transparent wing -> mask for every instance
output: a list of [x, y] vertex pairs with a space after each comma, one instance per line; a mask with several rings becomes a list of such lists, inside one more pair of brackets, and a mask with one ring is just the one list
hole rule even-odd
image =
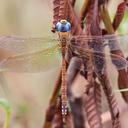
[[[117, 70], [126, 69], [128, 74], [128, 35], [108, 35], [106, 36], [99, 36], [84, 38], [86, 37], [78, 38], [80, 37], [75, 37], [75, 41], [73, 41], [72, 46], [73, 46], [77, 49], [80, 49], [81, 53], [81, 55], [85, 56], [89, 53], [93, 55], [94, 59], [93, 60], [93, 64], [95, 68], [95, 69], [91, 71], [104, 71], [104, 69], [107, 70], [108, 77], [109, 77], [113, 85], [115, 85], [117, 84], [117, 80], [119, 76], [118, 75]], [[128, 88], [123, 88], [125, 89], [116, 89], [115, 92], [127, 92], [128, 90]], [[91, 46], [93, 49], [91, 50], [84, 47], [84, 43], [85, 45], [87, 43], [91, 45]], [[82, 70], [87, 71], [89, 71], [85, 68]], [[81, 45], [81, 41], [82, 39], [83, 46]], [[124, 70], [123, 71], [123, 73], [126, 75], [124, 72]], [[85, 74], [83, 75], [86, 75], [86, 71]], [[123, 54], [121, 52], [122, 50]], [[127, 56], [127, 61], [126, 59]]]
[[[128, 67], [128, 63], [125, 57], [127, 57], [128, 55], [128, 35], [108, 35], [104, 36], [95, 36], [89, 37], [81, 36], [73, 37], [70, 42], [72, 48], [76, 53], [79, 56], [86, 59], [83, 60], [85, 60], [84, 65], [86, 66], [86, 61], [88, 58], [86, 57], [90, 56], [92, 57], [92, 61], [94, 66], [92, 67], [96, 69], [91, 70], [94, 71], [102, 71], [106, 68], [110, 68], [116, 67], [117, 70], [122, 70], [120, 69], [126, 68]], [[89, 46], [88, 49], [86, 44], [90, 45]], [[87, 71], [86, 67], [85, 68], [83, 69]], [[124, 56], [122, 55], [124, 54]], [[123, 51], [123, 54], [122, 53]], [[107, 67], [106, 66], [107, 64]]]
[[0, 69], [1, 71], [5, 71], [22, 72], [36, 72], [47, 71], [47, 70], [52, 68], [55, 67], [60, 64], [60, 60], [59, 49], [58, 45], [53, 46], [52, 48], [48, 48], [44, 50], [34, 52], [26, 53], [25, 53], [18, 55], [9, 56], [9, 57], [2, 60], [0, 64]]
[[39, 51], [44, 49], [49, 48], [53, 46], [59, 42], [57, 40], [50, 37], [44, 38], [45, 37], [39, 38], [26, 38], [15, 36], [0, 36], [0, 49], [4, 51], [4, 50], [14, 54], [18, 54], [17, 55], [19, 54], [32, 52]]
[[[55, 54], [53, 53], [58, 53], [58, 46], [56, 45], [57, 41], [50, 39], [51, 42], [47, 41], [45, 44], [44, 38], [29, 38], [9, 37], [4, 37], [0, 42], [1, 42], [0, 46], [4, 49], [6, 49], [12, 51], [12, 53], [14, 49], [14, 53], [13, 55], [9, 54], [9, 56], [2, 60], [0, 64], [0, 67], [1, 71], [9, 70], [10, 71], [27, 72], [32, 72], [41, 71], [45, 69], [48, 69], [53, 63], [54, 61], [54, 65], [56, 65], [60, 63], [56, 60], [60, 60], [58, 56], [60, 54]], [[110, 67], [114, 65], [118, 70], [119, 70], [127, 67], [127, 63], [126, 59], [119, 54], [114, 53], [122, 47], [122, 51], [128, 56], [126, 48], [127, 50], [128, 45], [127, 41], [128, 37], [127, 35], [109, 35], [105, 36], [95, 36], [91, 37], [81, 36], [73, 36], [69, 42], [70, 46], [75, 49], [74, 50], [73, 52], [77, 52], [79, 54], [78, 56], [85, 58], [87, 57], [87, 53], [93, 55], [93, 63], [95, 66], [95, 70], [101, 71], [107, 65], [104, 65], [105, 61], [109, 66]], [[88, 49], [85, 47], [85, 43], [93, 42], [91, 47], [93, 50]], [[79, 66], [75, 65], [76, 68], [79, 68]], [[83, 62], [86, 66], [86, 62], [87, 61]], [[76, 39], [73, 42], [72, 39]], [[14, 47], [13, 44], [17, 46]], [[2, 45], [2, 41], [4, 42]], [[87, 70], [86, 68], [83, 70]]]
[[47, 37], [48, 38], [25, 38], [14, 36], [1, 36], [0, 39], [0, 66], [1, 64], [0, 70], [2, 71], [9, 70], [7, 71], [25, 72], [35, 72], [40, 71], [47, 70], [56, 66], [59, 64], [59, 48], [57, 44], [59, 42], [56, 40], [51, 38], [51, 39]]
[[77, 39], [75, 40], [79, 39], [80, 40], [81, 39], [85, 41], [86, 40], [98, 39], [107, 40], [111, 40], [120, 39], [118, 40], [124, 39], [128, 39], [128, 34], [123, 34], [125, 35], [121, 34], [114, 34], [100, 35], [92, 36], [88, 36], [84, 34], [79, 35], [73, 36], [71, 37]]

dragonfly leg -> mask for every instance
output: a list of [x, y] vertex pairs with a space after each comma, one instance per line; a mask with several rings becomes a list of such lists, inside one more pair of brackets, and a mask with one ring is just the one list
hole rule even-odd
[[72, 91], [72, 84], [76, 77], [77, 73], [78, 73], [81, 66], [81, 61], [82, 63], [81, 59], [77, 58], [78, 57], [73, 57], [70, 62], [67, 72], [67, 90], [69, 102], [71, 108], [71, 112], [73, 116], [73, 120], [74, 128], [85, 128], [84, 121], [85, 123], [84, 119], [83, 110], [83, 102], [81, 97], [77, 98], [74, 97]]

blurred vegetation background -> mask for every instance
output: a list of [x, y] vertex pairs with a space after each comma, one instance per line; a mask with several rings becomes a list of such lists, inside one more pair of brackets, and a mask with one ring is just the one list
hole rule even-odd
[[[46, 108], [47, 108], [49, 100], [49, 98], [51, 95], [54, 83], [55, 80], [57, 75], [59, 66], [53, 67], [54, 68], [47, 71], [38, 73], [25, 73], [5, 72], [1, 72], [0, 75], [0, 97], [3, 97], [9, 100], [9, 101], [12, 106], [13, 111], [12, 115], [12, 119], [11, 123], [13, 128], [41, 128], [43, 124], [44, 117]], [[49, 34], [52, 38], [54, 36], [53, 35], [50, 30], [51, 30], [52, 22], [52, 0], [0, 0], [0, 34], [3, 35], [15, 35], [29, 37], [47, 37]], [[116, 10], [117, 5], [121, 0], [112, 0], [109, 4], [110, 9], [109, 10], [111, 17], [113, 17]], [[127, 26], [127, 15], [119, 30], [121, 33], [125, 33], [128, 31]], [[82, 2], [82, 0], [78, 1], [77, 0], [77, 4], [76, 9], [79, 10], [81, 6]], [[3, 123], [4, 119], [4, 114], [2, 109], [1, 108], [1, 112], [3, 116], [0, 117], [0, 123]], [[123, 103], [124, 104], [122, 100], [121, 101], [119, 97], [119, 103]], [[123, 125], [125, 124], [125, 121], [123, 121]], [[121, 128], [128, 128], [124, 126]], [[120, 94], [116, 95], [120, 97]]]

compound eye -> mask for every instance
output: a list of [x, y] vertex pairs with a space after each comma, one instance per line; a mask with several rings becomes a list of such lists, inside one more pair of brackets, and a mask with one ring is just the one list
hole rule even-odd
[[56, 27], [55, 26], [56, 31], [61, 32], [69, 32], [71, 30], [71, 26], [70, 23], [65, 20], [62, 20], [55, 25]]

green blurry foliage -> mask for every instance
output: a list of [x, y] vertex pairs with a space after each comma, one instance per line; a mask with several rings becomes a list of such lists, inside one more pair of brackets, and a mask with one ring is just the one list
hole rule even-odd
[[0, 101], [0, 105], [5, 111], [5, 120], [3, 128], [10, 128], [11, 114], [12, 111], [10, 103], [5, 99], [1, 98]]

